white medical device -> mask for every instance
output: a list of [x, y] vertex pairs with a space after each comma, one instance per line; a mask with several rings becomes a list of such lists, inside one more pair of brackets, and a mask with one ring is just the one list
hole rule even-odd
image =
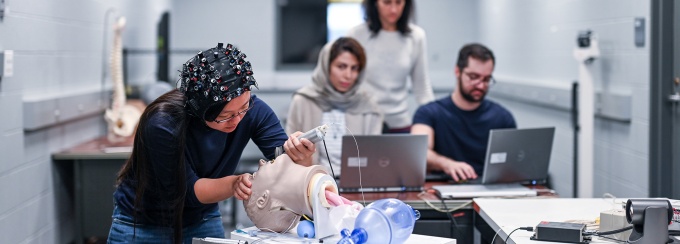
[[593, 142], [594, 136], [594, 109], [595, 105], [594, 100], [595, 94], [593, 77], [591, 67], [594, 60], [600, 56], [600, 52], [598, 42], [590, 30], [579, 33], [577, 41], [578, 45], [573, 51], [574, 57], [578, 62], [579, 66], [578, 95], [578, 109], [579, 113], [578, 120], [579, 129], [577, 165], [577, 185], [576, 197], [593, 197], [594, 167], [594, 146]]

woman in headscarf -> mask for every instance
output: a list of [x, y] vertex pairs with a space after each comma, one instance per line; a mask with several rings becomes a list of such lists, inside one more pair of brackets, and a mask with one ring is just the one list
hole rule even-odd
[[343, 136], [351, 134], [362, 135], [381, 134], [383, 123], [383, 115], [376, 103], [361, 87], [360, 81], [366, 62], [364, 49], [355, 39], [343, 37], [325, 45], [319, 55], [318, 62], [312, 76], [312, 83], [298, 90], [293, 96], [286, 123], [286, 131], [307, 131], [320, 125], [325, 124], [331, 125], [324, 138], [329, 154], [322, 148], [314, 154], [313, 163], [329, 167], [328, 157], [332, 166], [331, 170], [337, 177], [340, 173], [340, 156]]

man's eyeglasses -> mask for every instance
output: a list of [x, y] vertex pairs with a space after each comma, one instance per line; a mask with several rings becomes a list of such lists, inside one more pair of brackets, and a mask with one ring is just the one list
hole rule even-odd
[[247, 107], [244, 109], [231, 116], [224, 119], [219, 120], [215, 120], [212, 122], [219, 123], [223, 123], [231, 120], [246, 113], [252, 108], [253, 104], [253, 99], [251, 98], [247, 104]]
[[468, 80], [468, 83], [473, 86], [477, 86], [478, 84], [483, 83], [488, 87], [489, 87], [493, 86], [496, 82], [496, 80], [491, 76], [484, 77], [478, 74], [474, 73], [462, 72], [467, 76]]

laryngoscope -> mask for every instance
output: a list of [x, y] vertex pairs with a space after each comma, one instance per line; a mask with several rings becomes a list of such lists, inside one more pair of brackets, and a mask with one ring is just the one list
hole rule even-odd
[[[316, 143], [323, 140], [330, 125], [324, 124], [323, 125], [316, 127], [297, 137], [299, 139], [306, 139], [312, 142], [312, 143]], [[277, 157], [284, 153], [283, 147], [276, 147], [275, 157]]]

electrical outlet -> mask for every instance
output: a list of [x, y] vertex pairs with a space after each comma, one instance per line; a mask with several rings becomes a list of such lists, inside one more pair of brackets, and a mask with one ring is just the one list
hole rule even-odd
[[[1, 86], [2, 84], [2, 80], [4, 72], [4, 52], [0, 52], [0, 84]], [[0, 86], [0, 92], [2, 87]]]
[[13, 57], [13, 50], [6, 50], [3, 52], [3, 56], [4, 57], [0, 58], [0, 62], [2, 62], [2, 68], [0, 71], [0, 76], [5, 77], [12, 77], [13, 75], [13, 62], [14, 64]]
[[4, 75], [4, 52], [0, 52], [0, 78], [1, 80]]

